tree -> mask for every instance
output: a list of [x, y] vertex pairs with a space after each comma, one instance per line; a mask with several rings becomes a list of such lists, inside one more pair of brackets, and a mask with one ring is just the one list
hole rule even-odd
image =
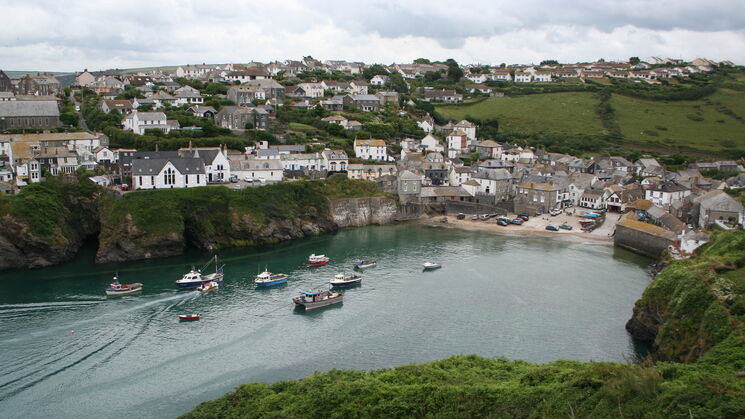
[[441, 76], [439, 72], [433, 71], [427, 71], [424, 75], [424, 80], [428, 82], [433, 82], [441, 79]]
[[417, 64], [429, 64], [432, 62], [428, 59], [424, 58], [418, 58], [413, 61], [413, 62]]
[[633, 65], [639, 64], [640, 62], [640, 61], [639, 57], [635, 56], [629, 58], [629, 63]]
[[406, 82], [400, 73], [392, 73], [389, 77], [388, 81], [386, 83], [386, 87], [394, 90], [399, 93], [408, 93], [409, 88]]
[[450, 81], [454, 82], [458, 82], [464, 75], [463, 71], [458, 64], [454, 59], [451, 58], [445, 61], [448, 67], [447, 76]]
[[549, 59], [551, 60], [545, 60], [541, 61], [540, 65], [543, 66], [554, 66], [559, 64], [557, 60], [553, 59]]
[[389, 73], [387, 69], [381, 65], [377, 64], [373, 64], [363, 70], [363, 76], [368, 80], [369, 80], [376, 75], [388, 75]]

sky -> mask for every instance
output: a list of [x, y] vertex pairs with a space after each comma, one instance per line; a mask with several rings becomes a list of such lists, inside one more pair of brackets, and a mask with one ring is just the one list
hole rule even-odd
[[546, 58], [567, 62], [656, 56], [689, 59], [700, 57], [745, 64], [745, 0], [563, 0], [495, 0], [446, 1], [434, 0], [284, 0], [280, 1], [228, 0], [119, 0], [0, 0], [0, 11], [5, 18], [0, 26], [0, 70], [73, 71], [205, 63], [220, 63], [298, 59], [310, 55], [319, 60], [338, 59], [386, 64], [408, 62], [420, 57], [436, 60], [455, 58], [458, 62], [488, 64], [538, 63]]

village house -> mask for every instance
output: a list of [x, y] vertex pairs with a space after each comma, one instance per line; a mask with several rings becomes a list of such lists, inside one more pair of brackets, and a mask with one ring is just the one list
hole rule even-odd
[[174, 91], [175, 101], [175, 106], [188, 105], [199, 105], [204, 103], [204, 99], [200, 92], [190, 86], [184, 86]]
[[200, 186], [207, 186], [207, 180], [203, 161], [199, 158], [185, 158], [173, 157], [171, 158], [141, 158], [132, 160], [132, 169], [133, 189], [161, 189], [184, 188]]
[[501, 154], [502, 146], [496, 142], [492, 140], [485, 140], [478, 143], [476, 147], [476, 152], [482, 157], [492, 159], [501, 159]]
[[358, 94], [356, 95], [347, 95], [342, 98], [344, 107], [356, 109], [368, 112], [371, 111], [379, 111], [381, 104], [380, 100], [376, 95]]
[[347, 128], [348, 119], [341, 115], [335, 114], [336, 115], [331, 115], [322, 119], [323, 122], [325, 122], [342, 126], [343, 128]]
[[354, 144], [355, 157], [365, 160], [392, 161], [393, 159], [388, 155], [387, 146], [384, 140], [378, 139], [355, 139]]
[[404, 170], [399, 175], [397, 188], [399, 199], [402, 204], [405, 204], [418, 201], [422, 185], [422, 177], [408, 170]]
[[395, 164], [364, 164], [352, 163], [348, 165], [347, 176], [352, 179], [374, 180], [384, 176], [397, 174], [397, 169]]
[[130, 130], [135, 133], [141, 135], [145, 134], [145, 131], [149, 129], [155, 129], [163, 131], [167, 134], [172, 130], [180, 128], [178, 121], [172, 120], [168, 120], [164, 112], [143, 112], [135, 111], [123, 119], [123, 125], [125, 130]]
[[102, 100], [99, 104], [99, 108], [102, 112], [109, 113], [116, 110], [118, 112], [122, 115], [127, 115], [132, 113], [134, 109], [133, 102], [132, 100]]
[[454, 158], [468, 151], [468, 139], [467, 135], [464, 131], [460, 130], [456, 130], [447, 135], [446, 140], [448, 145], [448, 149], [447, 153], [449, 158]]
[[319, 98], [324, 96], [325, 88], [323, 84], [319, 83], [302, 83], [296, 86], [302, 90], [302, 97], [311, 98]]
[[62, 126], [58, 106], [56, 100], [14, 100], [10, 101], [0, 101], [0, 130], [17, 129], [34, 129], [43, 130], [56, 128]]
[[512, 176], [510, 172], [505, 169], [488, 169], [480, 168], [471, 176], [472, 180], [478, 182], [478, 187], [476, 190], [476, 195], [489, 196], [493, 198], [493, 202], [504, 202], [508, 200], [512, 197]]
[[508, 71], [493, 71], [491, 75], [491, 79], [495, 81], [508, 81], [506, 82], [512, 81], [512, 76], [510, 72]]
[[470, 73], [470, 72], [465, 75], [465, 78], [474, 83], [479, 84], [483, 83], [489, 80], [489, 76], [486, 74], [478, 74]]
[[250, 128], [261, 130], [266, 130], [269, 126], [269, 116], [267, 112], [260, 108], [244, 106], [224, 106], [215, 116], [215, 124], [221, 127], [233, 130], [242, 130]]
[[113, 152], [108, 147], [104, 146], [98, 146], [92, 150], [95, 157], [95, 161], [102, 164], [109, 164], [115, 162], [115, 157]]
[[319, 153], [292, 153], [288, 154], [280, 154], [280, 161], [282, 162], [283, 170], [288, 171], [317, 171], [322, 170], [323, 160]]
[[469, 141], [469, 145], [474, 144], [475, 146], [477, 125], [469, 121], [464, 119], [454, 125], [454, 130], [462, 130], [466, 134]]
[[321, 152], [322, 161], [322, 165], [321, 169], [330, 172], [328, 173], [339, 172], [346, 172], [349, 164], [347, 154], [342, 150], [336, 150], [326, 149]]
[[282, 161], [278, 159], [251, 159], [247, 158], [242, 160], [229, 160], [231, 174], [237, 176], [240, 180], [262, 181], [272, 183], [281, 182], [283, 179], [283, 168]]
[[451, 165], [448, 176], [448, 184], [451, 186], [459, 186], [471, 180], [472, 174], [472, 168], [469, 166], [459, 166]]
[[742, 225], [745, 224], [745, 212], [742, 204], [722, 190], [714, 190], [694, 199], [694, 203], [698, 205], [698, 216], [697, 223], [700, 229], [707, 229], [717, 222], [728, 222]]
[[40, 151], [34, 155], [34, 159], [40, 163], [42, 169], [55, 176], [63, 174], [73, 174], [80, 166], [77, 153], [62, 146], [54, 146], [52, 147], [42, 147]]
[[672, 181], [668, 181], [646, 189], [645, 194], [645, 199], [664, 209], [669, 209], [672, 203], [681, 200], [691, 194], [691, 189], [676, 182]]
[[398, 106], [399, 102], [399, 94], [394, 91], [379, 91], [374, 95], [378, 97], [381, 106], [385, 106], [386, 104], [390, 104]]
[[383, 75], [376, 75], [372, 77], [370, 81], [370, 85], [375, 86], [381, 87], [383, 86], [388, 82], [389, 76]]
[[190, 147], [188, 148], [182, 148], [178, 150], [179, 157], [186, 158], [198, 158], [202, 160], [204, 165], [204, 171], [208, 183], [219, 183], [226, 182], [231, 177], [231, 173], [229, 163], [226, 152], [223, 148], [217, 147], [196, 148]]
[[212, 106], [196, 105], [188, 108], [186, 112], [193, 115], [197, 117], [206, 117], [211, 119], [215, 119], [214, 118], [217, 112]]
[[369, 83], [363, 80], [354, 80], [349, 83], [350, 89], [350, 93], [358, 95], [368, 95], [369, 87]]
[[514, 81], [520, 83], [528, 83], [533, 81], [533, 76], [530, 72], [517, 71], [516, 73], [515, 71]]
[[561, 198], [560, 193], [563, 188], [559, 185], [553, 182], [541, 182], [539, 183], [529, 182], [518, 185], [516, 189], [515, 208], [515, 212], [536, 213], [545, 213], [555, 208], [561, 204]]
[[428, 134], [420, 140], [420, 147], [424, 150], [428, 152], [436, 152], [441, 153], [445, 151], [445, 148], [437, 138], [430, 134]]
[[463, 95], [458, 93], [454, 90], [446, 90], [424, 89], [424, 101], [430, 102], [438, 102], [457, 103], [463, 101]]
[[428, 114], [423, 117], [417, 120], [417, 125], [426, 133], [431, 133], [434, 131], [435, 125], [434, 119]]
[[254, 80], [262, 80], [271, 79], [272, 75], [263, 67], [250, 67], [246, 69], [228, 72], [225, 76], [225, 80], [232, 83], [239, 82], [242, 84]]

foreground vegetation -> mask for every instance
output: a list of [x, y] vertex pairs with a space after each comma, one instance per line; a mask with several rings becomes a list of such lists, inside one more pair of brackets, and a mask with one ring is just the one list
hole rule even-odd
[[267, 384], [255, 383], [243, 385], [221, 398], [201, 404], [183, 418], [279, 417], [328, 418], [366, 417], [524, 417], [717, 418], [745, 416], [745, 378], [738, 378], [737, 373], [745, 369], [745, 338], [741, 329], [745, 319], [745, 231], [718, 232], [709, 244], [703, 246], [693, 260], [674, 262], [659, 274], [636, 305], [635, 315], [652, 308], [658, 322], [653, 326], [655, 357], [672, 360], [664, 362], [648, 358], [637, 365], [602, 362], [559, 361], [543, 364], [468, 356], [456, 356], [440, 361], [368, 372], [334, 370], [299, 380]]

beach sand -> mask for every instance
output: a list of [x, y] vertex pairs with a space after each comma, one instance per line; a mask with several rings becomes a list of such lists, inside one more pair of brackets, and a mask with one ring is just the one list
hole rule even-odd
[[[599, 243], [612, 244], [616, 224], [619, 218], [619, 214], [609, 213], [602, 226], [590, 232], [582, 231], [579, 224], [579, 216], [563, 213], [557, 216], [552, 216], [547, 214], [536, 216], [531, 216], [529, 220], [522, 225], [515, 225], [501, 226], [497, 224], [498, 217], [485, 220], [471, 220], [472, 214], [467, 214], [465, 219], [459, 221], [455, 215], [448, 215], [446, 223], [442, 221], [445, 216], [438, 216], [423, 218], [417, 221], [421, 224], [434, 227], [450, 228], [516, 236], [529, 236], [548, 237], [583, 242], [591, 241]], [[570, 231], [565, 230], [555, 231], [545, 230], [546, 225], [553, 224], [557, 226], [566, 222], [574, 228]], [[508, 214], [509, 219], [515, 218], [516, 214]], [[585, 210], [573, 209], [579, 214]]]

